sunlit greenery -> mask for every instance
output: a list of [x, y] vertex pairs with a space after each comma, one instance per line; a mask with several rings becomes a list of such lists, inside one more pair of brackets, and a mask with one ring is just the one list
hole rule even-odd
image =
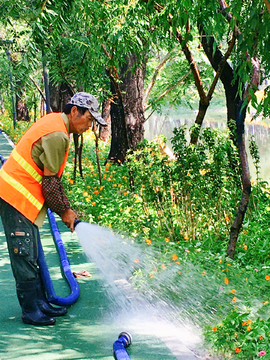
[[[85, 133], [82, 161], [83, 178], [74, 175], [74, 147], [70, 149], [69, 159], [63, 178], [64, 185], [73, 207], [83, 220], [93, 222], [129, 236], [149, 250], [147, 266], [138, 258], [131, 281], [136, 288], [147, 295], [175, 303], [181, 317], [191, 316], [195, 322], [204, 327], [206, 340], [213, 349], [225, 354], [225, 358], [247, 359], [270, 358], [270, 348], [268, 341], [270, 334], [268, 291], [270, 280], [269, 222], [270, 218], [269, 187], [260, 178], [260, 157], [255, 142], [251, 140], [250, 149], [256, 171], [251, 197], [238, 241], [234, 261], [225, 257], [231, 225], [235, 217], [241, 196], [241, 172], [238, 152], [232, 140], [234, 135], [206, 128], [200, 133], [198, 145], [188, 145], [187, 132], [198, 132], [198, 128], [175, 128], [171, 142], [175, 158], [169, 159], [164, 152], [166, 139], [161, 137], [149, 142], [145, 140], [138, 145], [137, 150], [128, 154], [123, 164], [107, 163], [110, 144], [99, 142], [101, 171], [101, 181], [98, 172], [93, 133]], [[109, 1], [93, 0], [25, 1], [5, 0], [0, 3], [0, 24], [0, 98], [3, 102], [0, 126], [16, 143], [31, 123], [17, 122], [15, 130], [12, 121], [10, 74], [13, 76], [14, 96], [23, 90], [23, 99], [28, 107], [32, 120], [39, 115], [41, 104], [40, 91], [44, 93], [42, 62], [46, 62], [51, 85], [67, 84], [72, 91], [87, 91], [97, 95], [100, 103], [111, 96], [111, 79], [107, 75], [111, 70], [116, 84], [121, 84], [125, 75], [121, 73], [129, 56], [136, 55], [137, 62], [134, 66], [145, 68], [144, 90], [147, 96], [142, 100], [141, 113], [176, 109], [180, 105], [198, 110], [198, 91], [207, 93], [216, 74], [206, 55], [200, 40], [213, 36], [213, 50], [216, 55], [224, 56], [234, 33], [236, 42], [227, 63], [241, 94], [254, 76], [251, 57], [260, 59], [261, 84], [265, 87], [261, 102], [256, 101], [255, 88], [249, 89], [253, 106], [266, 116], [270, 113], [269, 81], [270, 65], [270, 6], [267, 0], [227, 1], [225, 11], [219, 8], [226, 2], [213, 0], [191, 1], [159, 0], [129, 1], [125, 0]], [[218, 82], [211, 104], [217, 99], [217, 91], [223, 97], [222, 104], [229, 103]], [[185, 43], [191, 52], [184, 55]], [[196, 67], [197, 75], [192, 74], [192, 67]], [[8, 61], [7, 50], [12, 57]]]
[[[190, 317], [201, 326], [205, 324], [205, 335], [208, 343], [228, 358], [233, 354], [239, 359], [259, 359], [259, 351], [266, 351], [265, 359], [269, 357], [270, 349], [268, 339], [270, 335], [269, 287], [270, 275], [269, 226], [270, 219], [269, 188], [258, 177], [258, 182], [253, 184], [252, 200], [239, 238], [237, 251], [234, 260], [226, 258], [226, 249], [230, 226], [234, 216], [235, 203], [239, 196], [238, 184], [239, 178], [237, 174], [238, 156], [228, 134], [206, 128], [202, 134], [199, 145], [195, 148], [187, 144], [183, 128], [176, 131], [172, 140], [177, 160], [170, 160], [161, 150], [165, 140], [162, 137], [152, 142], [144, 141], [135, 153], [129, 155], [127, 163], [120, 165], [107, 163], [103, 166], [108, 150], [108, 144], [99, 142], [102, 173], [102, 180], [100, 184], [94, 148], [94, 137], [92, 132], [86, 132], [83, 154], [83, 179], [78, 174], [74, 180], [73, 167], [74, 151], [71, 147], [69, 159], [63, 178], [64, 185], [72, 206], [83, 220], [93, 222], [134, 238], [136, 242], [145, 244], [149, 251], [147, 263], [138, 258], [131, 280], [133, 286], [153, 300], [160, 299], [173, 303], [179, 308], [179, 315]], [[25, 131], [25, 126], [19, 126], [15, 132], [9, 126], [9, 133], [16, 143], [20, 131]], [[2, 128], [7, 130], [7, 124], [12, 121], [5, 116], [1, 116]]]

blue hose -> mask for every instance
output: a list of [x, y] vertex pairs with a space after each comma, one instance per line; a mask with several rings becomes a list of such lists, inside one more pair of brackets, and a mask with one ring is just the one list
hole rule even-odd
[[5, 161], [6, 161], [4, 157], [1, 155], [0, 156], [0, 162], [1, 160], [0, 164], [0, 168], [1, 168]]
[[78, 298], [80, 294], [80, 290], [77, 282], [71, 270], [70, 266], [65, 249], [53, 212], [48, 208], [48, 216], [55, 244], [57, 248], [59, 256], [62, 269], [65, 277], [70, 287], [71, 292], [70, 295], [64, 298], [58, 297], [55, 292], [48, 268], [45, 258], [43, 249], [41, 243], [40, 239], [38, 239], [38, 260], [41, 274], [44, 285], [46, 289], [47, 297], [49, 302], [56, 305], [67, 306], [72, 305]]
[[116, 360], [130, 360], [130, 358], [126, 350], [124, 349], [127, 347], [131, 344], [132, 339], [130, 334], [126, 332], [121, 332], [118, 338], [119, 339], [115, 341], [113, 345], [114, 356]]

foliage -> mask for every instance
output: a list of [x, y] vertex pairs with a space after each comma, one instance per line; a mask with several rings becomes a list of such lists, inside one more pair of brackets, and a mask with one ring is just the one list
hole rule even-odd
[[[85, 220], [94, 222], [126, 234], [147, 245], [146, 254], [146, 262], [139, 263], [132, 277], [133, 285], [153, 301], [173, 302], [181, 311], [179, 315], [189, 318], [198, 323], [205, 322], [205, 337], [208, 342], [228, 358], [234, 353], [238, 359], [258, 359], [260, 350], [269, 353], [268, 337], [270, 332], [269, 323], [268, 298], [270, 254], [268, 244], [270, 213], [269, 200], [270, 192], [264, 183], [254, 183], [254, 190], [251, 203], [244, 226], [239, 238], [239, 246], [234, 260], [226, 259], [226, 248], [229, 230], [233, 216], [231, 212], [238, 197], [238, 186], [239, 178], [233, 168], [238, 165], [238, 156], [228, 134], [221, 134], [217, 131], [206, 128], [203, 132], [197, 148], [187, 145], [184, 128], [175, 130], [173, 141], [177, 160], [171, 162], [161, 150], [164, 138], [154, 142], [143, 142], [134, 154], [130, 154], [127, 163], [120, 166], [107, 163], [103, 169], [102, 187], [99, 184], [92, 137], [89, 132], [84, 151], [84, 179], [72, 179], [71, 163], [64, 177], [64, 181], [73, 205]], [[101, 157], [105, 160], [106, 144], [101, 145]]]
[[[100, 185], [96, 163], [94, 137], [90, 131], [85, 134], [85, 146], [83, 152], [83, 178], [72, 179], [74, 149], [71, 149], [69, 159], [63, 178], [63, 182], [73, 208], [77, 210], [82, 219], [102, 225], [132, 237], [144, 247], [145, 260], [138, 259], [131, 280], [134, 286], [152, 301], [163, 301], [174, 306], [178, 317], [190, 319], [204, 327], [205, 339], [213, 348], [224, 354], [226, 359], [233, 357], [240, 359], [258, 359], [260, 351], [266, 351], [265, 359], [270, 353], [268, 342], [270, 331], [269, 291], [270, 269], [269, 233], [270, 209], [269, 203], [270, 189], [262, 182], [254, 182], [252, 198], [239, 239], [234, 261], [226, 258], [226, 250], [229, 228], [233, 217], [231, 204], [236, 201], [239, 176], [231, 169], [238, 166], [238, 159], [229, 135], [207, 128], [202, 132], [199, 144], [195, 148], [187, 144], [185, 128], [175, 130], [173, 140], [177, 160], [170, 160], [163, 152], [165, 139], [160, 138], [152, 142], [144, 141], [135, 153], [129, 155], [128, 163], [119, 165], [107, 163], [102, 168], [102, 185]], [[9, 117], [3, 114], [0, 118], [2, 128], [16, 141], [17, 133], [26, 129], [18, 127], [14, 134]], [[109, 145], [102, 142], [100, 146], [100, 155], [101, 161], [105, 160]], [[20, 123], [22, 127], [30, 124]]]
[[13, 122], [11, 122], [10, 117], [7, 111], [4, 115], [0, 115], [0, 127], [10, 138], [14, 143], [14, 144], [18, 144], [17, 143], [21, 137], [27, 130], [32, 124], [31, 122], [26, 122], [22, 121], [20, 122], [16, 122], [16, 126], [14, 130]]
[[[235, 71], [244, 83], [249, 82], [252, 75], [251, 61], [246, 61], [246, 53], [260, 57], [262, 66], [262, 77], [269, 78], [269, 13], [266, 9], [264, 1], [229, 1], [227, 11], [233, 15], [230, 23], [219, 10], [219, 4], [217, 0], [205, 1], [185, 1], [180, 3], [173, 0], [156, 2], [151, 0], [137, 1], [116, 0], [112, 2], [96, 0], [91, 2], [83, 0], [73, 3], [69, 0], [53, 1], [24, 1], [18, 2], [11, 0], [0, 3], [0, 10], [2, 14], [0, 32], [4, 34], [5, 38], [13, 41], [12, 50], [19, 59], [15, 66], [16, 80], [20, 80], [30, 86], [28, 77], [32, 70], [39, 72], [38, 83], [41, 79], [41, 52], [43, 51], [49, 69], [50, 79], [53, 83], [68, 82], [75, 92], [80, 89], [91, 92], [102, 98], [107, 97], [110, 92], [109, 82], [106, 76], [106, 69], [114, 66], [118, 71], [126, 60], [126, 56], [131, 53], [136, 53], [140, 63], [147, 57], [150, 62], [148, 72], [150, 74], [156, 55], [168, 52], [179, 47], [175, 35], [178, 29], [192, 50], [202, 77], [202, 82], [207, 86], [213, 75], [209, 70], [209, 65], [201, 51], [197, 26], [198, 22], [203, 25], [206, 35], [214, 35], [215, 45], [225, 52], [233, 28], [237, 22], [240, 35], [230, 61]], [[173, 87], [187, 72], [187, 64], [182, 55], [167, 63], [162, 78], [156, 83], [150, 102], [156, 109], [167, 100], [178, 105], [184, 98], [188, 99], [194, 87], [190, 79], [170, 92], [166, 99], [157, 100], [163, 92]], [[269, 110], [267, 95], [262, 103], [256, 105], [256, 100], [253, 96], [254, 105], [266, 115]], [[146, 82], [150, 81], [152, 76], [148, 76]]]
[[[226, 260], [226, 245], [232, 216], [232, 205], [238, 198], [238, 186], [239, 178], [231, 168], [238, 165], [238, 159], [228, 133], [224, 135], [215, 130], [204, 129], [197, 149], [187, 146], [185, 138], [185, 129], [177, 129], [173, 140], [177, 161], [170, 161], [160, 150], [160, 145], [165, 139], [149, 143], [145, 140], [136, 152], [130, 155], [127, 163], [120, 166], [107, 163], [103, 169], [102, 187], [99, 183], [93, 148], [93, 138], [89, 132], [84, 151], [84, 179], [72, 179], [71, 163], [65, 174], [64, 181], [74, 206], [85, 220], [94, 222], [126, 234], [147, 245], [146, 254], [147, 262], [137, 267], [132, 277], [133, 285], [153, 301], [162, 299], [181, 307], [181, 317], [192, 317], [195, 322], [208, 324], [205, 331], [207, 341], [213, 344], [214, 348], [229, 354], [235, 353], [235, 349], [241, 349], [237, 357], [256, 359], [260, 350], [268, 351], [267, 336], [270, 330], [267, 315], [263, 315], [268, 305], [267, 294], [269, 274], [268, 224], [270, 220], [269, 191], [263, 183], [255, 184], [254, 196], [240, 238], [235, 260]], [[252, 320], [250, 332], [241, 322]], [[105, 159], [106, 145], [101, 145], [101, 157]]]

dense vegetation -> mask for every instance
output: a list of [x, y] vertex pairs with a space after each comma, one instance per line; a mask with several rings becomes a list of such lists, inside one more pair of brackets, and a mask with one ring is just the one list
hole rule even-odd
[[[10, 0], [0, 2], [0, 86], [1, 126], [16, 143], [30, 123], [19, 122], [13, 130], [11, 112], [19, 119], [37, 119], [44, 109], [45, 97], [47, 110], [60, 111], [72, 93], [83, 90], [98, 96], [112, 127], [107, 132], [108, 143], [99, 142], [100, 168], [95, 153], [95, 139], [90, 131], [85, 138], [82, 159], [83, 176], [74, 178], [73, 157], [77, 155], [72, 147], [63, 180], [73, 206], [82, 219], [102, 225], [127, 235], [145, 247], [149, 257], [146, 265], [138, 258], [131, 281], [137, 289], [154, 298], [159, 297], [176, 304], [182, 317], [192, 317], [195, 322], [207, 324], [204, 329], [206, 341], [227, 358], [234, 356], [238, 359], [270, 358], [270, 347], [267, 341], [270, 335], [269, 308], [267, 293], [270, 279], [268, 242], [270, 209], [268, 185], [260, 179], [259, 154], [255, 142], [251, 140], [250, 149], [258, 176], [251, 185], [245, 147], [244, 116], [250, 102], [259, 113], [269, 117], [270, 25], [270, 0], [231, 1], [215, 0], [208, 1], [142, 0], [93, 1], [81, 0], [74, 2], [69, 0], [21, 1]], [[165, 107], [170, 110], [180, 105], [186, 105], [197, 110], [195, 124], [191, 129], [176, 128], [171, 141], [176, 159], [171, 160], [162, 152], [166, 139], [161, 137], [152, 143], [143, 139], [143, 128], [148, 115]], [[226, 104], [228, 134], [206, 128], [200, 131], [207, 110], [218, 90]], [[259, 101], [255, 93], [262, 84], [265, 91]], [[49, 84], [45, 84], [47, 76], [46, 66], [49, 74]], [[11, 97], [17, 105], [12, 110]], [[191, 144], [186, 141], [188, 131]]]
[[[232, 357], [239, 359], [270, 359], [270, 308], [268, 291], [270, 284], [270, 265], [269, 234], [270, 210], [269, 199], [270, 191], [267, 185], [258, 178], [253, 183], [253, 190], [250, 204], [239, 239], [238, 246], [234, 260], [226, 258], [226, 248], [231, 224], [239, 195], [239, 185], [240, 179], [238, 154], [228, 134], [222, 134], [217, 130], [207, 128], [200, 134], [200, 141], [197, 146], [187, 144], [184, 127], [175, 130], [172, 140], [176, 160], [168, 160], [168, 156], [162, 153], [160, 144], [166, 139], [150, 142], [144, 140], [138, 147], [137, 151], [129, 155], [126, 164], [117, 165], [110, 163], [104, 164], [109, 148], [108, 144], [100, 142], [101, 177], [100, 181], [95, 152], [95, 138], [90, 130], [86, 135], [83, 153], [83, 178], [73, 178], [73, 163], [74, 149], [71, 149], [69, 160], [63, 179], [66, 190], [74, 208], [85, 221], [90, 221], [128, 235], [143, 246], [149, 257], [147, 263], [140, 263], [140, 259], [136, 259], [133, 276], [130, 280], [137, 289], [153, 300], [160, 298], [176, 306], [179, 316], [190, 318], [204, 328], [206, 343], [223, 354], [227, 360]], [[15, 142], [25, 129], [25, 123], [20, 123], [15, 132], [12, 130], [11, 121], [7, 116], [1, 116], [2, 129], [8, 133]], [[251, 143], [254, 161], [259, 172], [259, 158], [255, 142]]]

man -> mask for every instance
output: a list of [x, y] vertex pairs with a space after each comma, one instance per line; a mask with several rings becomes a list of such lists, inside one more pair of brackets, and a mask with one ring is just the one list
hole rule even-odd
[[93, 121], [97, 121], [101, 126], [106, 126], [106, 123], [99, 113], [97, 99], [91, 94], [81, 92], [74, 95], [66, 106], [63, 113], [52, 113], [45, 116], [32, 125], [23, 136], [3, 166], [0, 171], [0, 212], [5, 232], [13, 274], [15, 278], [18, 299], [22, 309], [22, 319], [24, 323], [40, 326], [45, 325], [54, 325], [56, 316], [66, 315], [67, 310], [63, 307], [55, 308], [47, 301], [45, 292], [38, 266], [38, 246], [39, 232], [38, 228], [42, 226], [48, 207], [60, 216], [62, 220], [70, 230], [74, 232], [74, 222], [77, 216], [75, 212], [71, 209], [60, 179], [67, 159], [69, 146], [69, 137], [71, 133], [81, 134], [92, 126]]

